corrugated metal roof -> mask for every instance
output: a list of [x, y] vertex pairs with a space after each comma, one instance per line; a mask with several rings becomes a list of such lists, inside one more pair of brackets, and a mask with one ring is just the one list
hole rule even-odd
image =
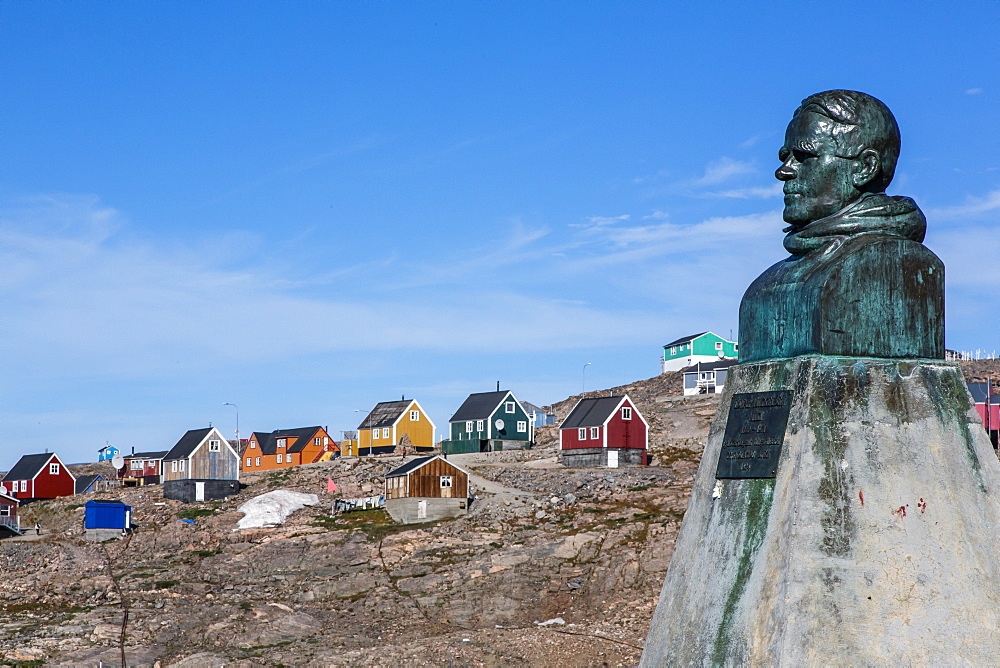
[[432, 456], [417, 457], [386, 474], [385, 478], [404, 476], [413, 471], [421, 467], [435, 459], [441, 459], [445, 461], [451, 466], [467, 475], [469, 473], [464, 469], [456, 465], [441, 455], [430, 455]]
[[392, 426], [409, 406], [413, 400], [401, 400], [390, 402], [382, 402], [376, 405], [360, 425], [358, 429], [368, 429]]
[[599, 426], [605, 423], [625, 397], [624, 395], [606, 397], [586, 398], [581, 400], [560, 426], [560, 429]]
[[511, 392], [508, 390], [469, 394], [469, 396], [452, 417], [450, 422], [455, 422], [488, 418]]

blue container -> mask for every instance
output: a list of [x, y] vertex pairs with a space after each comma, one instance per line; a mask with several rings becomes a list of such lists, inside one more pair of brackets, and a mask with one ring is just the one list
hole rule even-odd
[[92, 529], [104, 528], [111, 529], [131, 529], [131, 507], [119, 501], [97, 500], [90, 500], [85, 505], [85, 529]]

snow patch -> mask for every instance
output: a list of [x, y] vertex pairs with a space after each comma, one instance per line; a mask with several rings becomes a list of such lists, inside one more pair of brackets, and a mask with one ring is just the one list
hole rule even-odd
[[318, 504], [318, 495], [282, 490], [275, 490], [256, 497], [241, 505], [238, 510], [245, 513], [245, 517], [238, 521], [238, 529], [270, 527], [283, 523], [288, 516], [295, 511], [304, 507]]

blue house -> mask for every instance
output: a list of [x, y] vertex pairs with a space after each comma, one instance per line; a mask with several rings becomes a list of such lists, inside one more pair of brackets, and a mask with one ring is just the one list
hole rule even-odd
[[109, 461], [119, 454], [119, 449], [116, 447], [111, 445], [107, 445], [98, 450], [99, 456], [98, 462], [105, 461]]
[[543, 408], [526, 401], [520, 402], [528, 415], [530, 421], [536, 427], [551, 425], [556, 423], [556, 417], [554, 413]]

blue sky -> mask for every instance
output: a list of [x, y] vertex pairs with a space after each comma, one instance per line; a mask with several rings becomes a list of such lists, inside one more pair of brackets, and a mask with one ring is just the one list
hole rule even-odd
[[890, 193], [913, 196], [929, 218], [927, 245], [947, 263], [947, 346], [1000, 351], [1000, 238], [999, 3], [841, 3], [835, 13], [824, 3], [463, 2], [0, 2], [0, 7], [0, 430], [0, 471], [24, 453], [55, 449], [67, 461], [91, 461], [104, 443], [140, 450], [169, 448], [188, 429], [215, 424], [232, 438], [238, 404], [241, 433], [322, 424], [339, 436], [377, 402], [415, 396], [443, 430], [466, 394], [502, 386], [536, 404], [657, 374], [662, 344], [695, 331], [736, 332], [738, 302], [751, 279], [783, 256], [776, 153], [791, 114], [803, 96], [831, 88], [863, 89], [888, 103], [903, 130], [903, 151]]

